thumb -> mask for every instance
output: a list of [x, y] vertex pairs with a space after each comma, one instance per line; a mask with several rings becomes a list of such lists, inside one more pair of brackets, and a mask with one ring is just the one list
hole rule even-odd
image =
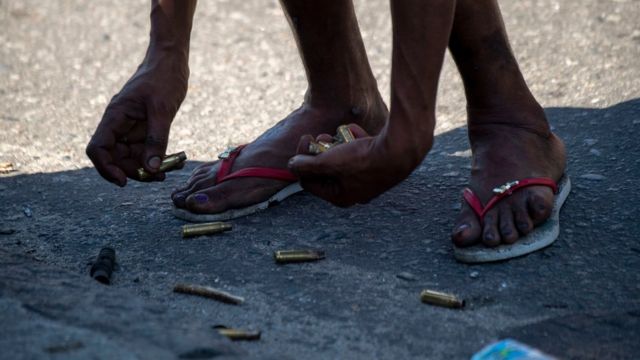
[[319, 157], [307, 155], [296, 155], [290, 159], [288, 163], [288, 167], [296, 176], [300, 177], [306, 177], [318, 175], [328, 175], [323, 172], [324, 167], [318, 160]]
[[152, 109], [149, 109], [145, 145], [141, 161], [145, 169], [152, 173], [156, 173], [158, 170], [165, 155], [167, 147], [169, 136], [171, 121], [171, 116], [167, 113], [162, 113]]

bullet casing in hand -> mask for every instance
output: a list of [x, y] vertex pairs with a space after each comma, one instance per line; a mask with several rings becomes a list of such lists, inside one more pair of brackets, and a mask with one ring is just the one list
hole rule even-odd
[[[180, 152], [178, 153], [169, 155], [164, 158], [159, 168], [159, 172], [168, 172], [173, 170], [180, 164], [186, 161], [187, 157], [185, 152]], [[148, 173], [144, 168], [140, 168], [137, 170], [138, 174], [139, 180], [146, 180], [152, 177], [152, 174]]]

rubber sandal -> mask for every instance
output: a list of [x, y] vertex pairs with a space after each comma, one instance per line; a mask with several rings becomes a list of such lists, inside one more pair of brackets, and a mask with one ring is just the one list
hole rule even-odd
[[497, 194], [484, 206], [476, 195], [468, 188], [464, 189], [463, 197], [478, 217], [481, 222], [486, 213], [504, 198], [511, 195], [516, 190], [530, 186], [548, 186], [555, 192], [554, 206], [550, 217], [542, 224], [533, 229], [531, 233], [519, 239], [513, 244], [505, 244], [490, 248], [480, 244], [469, 247], [454, 247], [454, 256], [456, 260], [466, 263], [481, 263], [505, 260], [525, 255], [549, 246], [557, 239], [560, 230], [559, 217], [560, 210], [569, 194], [571, 189], [571, 182], [566, 174], [556, 183], [553, 179], [545, 178], [531, 178], [510, 182], [492, 190]]
[[221, 213], [213, 214], [199, 214], [193, 213], [187, 210], [174, 207], [173, 212], [174, 216], [181, 219], [192, 222], [202, 222], [221, 221], [228, 220], [252, 214], [265, 209], [278, 203], [290, 196], [303, 190], [295, 175], [285, 169], [254, 167], [244, 168], [230, 174], [233, 163], [242, 150], [247, 145], [242, 145], [237, 147], [228, 149], [218, 156], [221, 162], [216, 178], [216, 185], [229, 180], [245, 177], [253, 177], [282, 180], [292, 183], [282, 189], [265, 201], [244, 208], [236, 209], [230, 209]]

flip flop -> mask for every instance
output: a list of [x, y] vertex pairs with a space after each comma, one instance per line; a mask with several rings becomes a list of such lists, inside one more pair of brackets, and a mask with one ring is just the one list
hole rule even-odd
[[221, 213], [213, 214], [199, 214], [193, 213], [187, 210], [174, 207], [173, 212], [174, 216], [181, 219], [192, 222], [201, 222], [224, 221], [252, 214], [265, 209], [278, 203], [290, 196], [303, 190], [295, 175], [285, 169], [268, 168], [260, 167], [252, 167], [241, 169], [235, 172], [230, 173], [233, 163], [242, 150], [246, 145], [242, 145], [237, 147], [227, 149], [217, 157], [222, 161], [216, 176], [216, 184], [237, 178], [248, 177], [254, 177], [281, 180], [290, 182], [290, 184], [266, 200], [262, 202], [239, 209], [230, 209]]
[[499, 261], [526, 255], [551, 245], [558, 237], [560, 228], [559, 219], [560, 210], [569, 194], [571, 187], [571, 182], [566, 174], [557, 183], [551, 178], [531, 178], [510, 182], [494, 189], [495, 194], [484, 207], [475, 193], [467, 187], [464, 191], [463, 197], [481, 221], [488, 211], [494, 207], [497, 203], [517, 190], [529, 186], [549, 186], [554, 192], [555, 196], [552, 214], [544, 223], [538, 226], [530, 233], [519, 239], [513, 244], [505, 244], [490, 248], [483, 245], [477, 245], [463, 248], [454, 246], [454, 256], [456, 260], [466, 263], [479, 263]]

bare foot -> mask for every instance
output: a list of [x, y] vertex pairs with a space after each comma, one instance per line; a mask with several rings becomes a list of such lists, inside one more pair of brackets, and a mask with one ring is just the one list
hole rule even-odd
[[[566, 159], [564, 145], [560, 139], [550, 131], [545, 115], [540, 106], [535, 106], [532, 110], [520, 109], [469, 110], [469, 135], [473, 156], [473, 164], [471, 173], [470, 188], [477, 194], [484, 204], [493, 196], [492, 189], [510, 181], [531, 177], [547, 177], [558, 181], [564, 172]], [[481, 223], [468, 204], [464, 203], [452, 234], [452, 239], [455, 245], [462, 247], [474, 245], [480, 243], [492, 247], [502, 244], [511, 244], [530, 232], [550, 216], [553, 206], [554, 194], [548, 186], [532, 186], [515, 191], [511, 196], [505, 198], [486, 214]]]
[[[295, 155], [299, 139], [304, 134], [334, 133], [338, 126], [345, 123], [357, 123], [371, 133], [378, 133], [384, 124], [389, 111], [377, 93], [373, 101], [362, 101], [365, 106], [314, 107], [306, 103], [245, 147], [234, 163], [231, 172], [248, 167], [266, 167], [286, 169], [289, 159]], [[195, 170], [185, 186], [171, 194], [175, 206], [197, 213], [215, 214], [231, 209], [244, 207], [264, 201], [288, 185], [285, 181], [260, 178], [239, 178], [216, 185], [215, 180], [219, 162], [216, 161], [202, 165]]]

